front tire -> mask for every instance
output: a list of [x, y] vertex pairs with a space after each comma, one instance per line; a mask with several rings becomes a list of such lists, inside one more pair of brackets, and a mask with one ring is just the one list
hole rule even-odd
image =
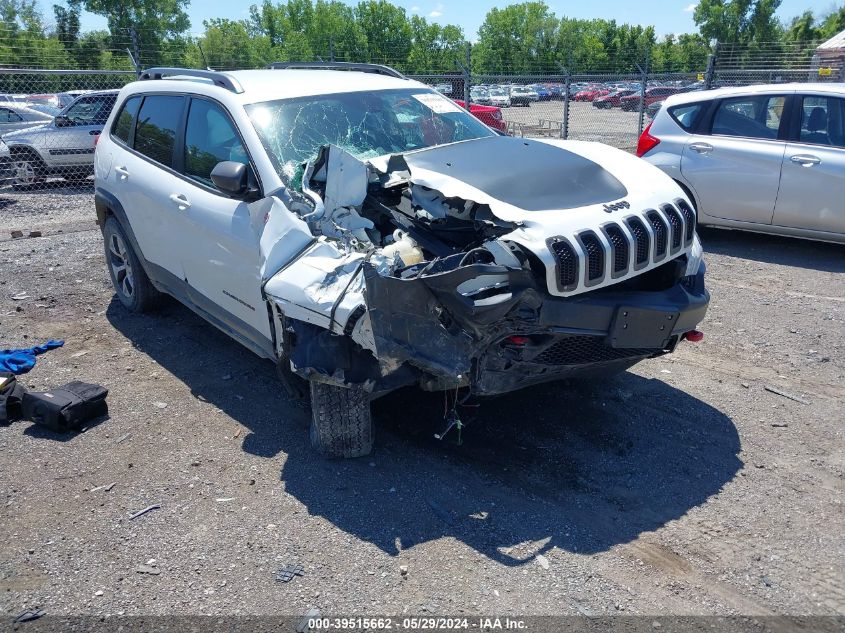
[[119, 301], [128, 310], [135, 313], [147, 312], [156, 307], [160, 300], [161, 295], [150, 282], [135, 252], [122, 227], [114, 216], [109, 216], [104, 224], [103, 231], [105, 257], [112, 283]]
[[368, 455], [372, 451], [373, 441], [373, 430], [369, 394], [359, 387], [344, 388], [311, 380], [310, 385], [312, 419], [310, 430], [311, 446], [327, 458], [350, 458]]

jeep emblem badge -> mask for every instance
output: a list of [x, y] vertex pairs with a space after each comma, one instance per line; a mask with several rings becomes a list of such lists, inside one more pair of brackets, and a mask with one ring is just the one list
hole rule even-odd
[[605, 213], [611, 213], [617, 210], [622, 209], [630, 209], [630, 204], [624, 200], [617, 203], [611, 204], [604, 204], [603, 206]]

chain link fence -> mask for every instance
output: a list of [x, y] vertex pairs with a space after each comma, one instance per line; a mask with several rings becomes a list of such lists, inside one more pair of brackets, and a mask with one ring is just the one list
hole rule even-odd
[[[474, 114], [492, 126], [514, 136], [597, 141], [632, 152], [645, 126], [668, 95], [715, 87], [793, 81], [843, 81], [842, 63], [821, 62], [811, 54], [813, 44], [779, 45], [775, 46], [758, 45], [753, 49], [718, 45], [695, 72], [650, 72], [650, 56], [637, 50], [619, 53], [619, 59], [605, 60], [602, 67], [627, 67], [627, 72], [590, 71], [583, 72], [556, 64], [529, 63], [529, 70], [485, 72], [473, 68], [469, 43], [429, 64], [437, 71], [419, 73], [407, 59], [354, 59], [344, 55], [344, 61], [376, 61], [395, 65], [410, 77], [433, 87], [456, 100], [468, 101]], [[95, 143], [114, 103], [117, 89], [136, 79], [139, 69], [155, 65], [202, 67], [213, 61], [215, 69], [261, 67], [273, 59], [239, 59], [234, 51], [227, 53], [219, 47], [207, 51], [195, 41], [181, 40], [164, 44], [155, 50], [139, 48], [137, 34], [129, 34], [126, 48], [110, 45], [108, 37], [88, 62], [98, 68], [48, 68], [59, 63], [81, 66], [79, 51], [58, 50], [20, 56], [27, 68], [0, 63], [0, 184], [2, 195], [44, 187], [59, 191], [91, 192]], [[0, 31], [0, 49], [7, 45]]]

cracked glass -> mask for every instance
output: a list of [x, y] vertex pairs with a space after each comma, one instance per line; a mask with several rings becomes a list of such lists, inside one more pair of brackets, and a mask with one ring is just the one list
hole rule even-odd
[[490, 129], [452, 101], [434, 91], [422, 89], [397, 90], [332, 94], [258, 103], [247, 106], [246, 110], [267, 152], [285, 182], [300, 188], [304, 164], [316, 157], [321, 146], [336, 145], [362, 160], [389, 154], [396, 154], [451, 143], [496, 135]]

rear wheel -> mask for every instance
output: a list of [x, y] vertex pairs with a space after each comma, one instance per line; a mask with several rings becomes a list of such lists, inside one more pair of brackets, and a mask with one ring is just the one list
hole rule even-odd
[[103, 231], [105, 256], [111, 278], [118, 300], [131, 312], [142, 313], [154, 308], [159, 302], [161, 295], [150, 282], [122, 227], [114, 216], [109, 216], [104, 224]]
[[373, 444], [373, 428], [371, 415], [369, 394], [359, 387], [347, 388], [311, 381], [310, 388], [312, 415], [310, 430], [311, 446], [327, 458], [350, 458], [364, 456], [371, 452]]

